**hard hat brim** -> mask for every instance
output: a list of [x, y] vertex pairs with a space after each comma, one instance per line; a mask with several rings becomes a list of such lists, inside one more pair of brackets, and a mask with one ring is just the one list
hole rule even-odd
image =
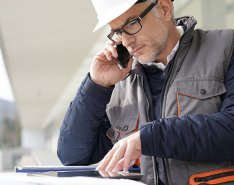
[[130, 0], [130, 3], [128, 0], [128, 3], [120, 3], [118, 7], [117, 5], [116, 7], [112, 9], [107, 11], [101, 15], [98, 16], [98, 20], [99, 20], [93, 31], [94, 32], [96, 31], [110, 22], [121, 15], [133, 6], [137, 1], [138, 0]]

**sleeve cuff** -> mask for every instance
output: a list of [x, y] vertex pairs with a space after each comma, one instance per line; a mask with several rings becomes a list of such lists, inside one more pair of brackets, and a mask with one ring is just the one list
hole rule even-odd
[[151, 125], [147, 125], [149, 126], [146, 126], [140, 130], [140, 134], [141, 146], [142, 154], [145, 155], [152, 155], [153, 151], [153, 147], [152, 143], [153, 143], [152, 133], [152, 129]]
[[90, 77], [90, 74], [88, 74], [84, 83], [83, 90], [83, 91], [92, 96], [98, 99], [104, 100], [105, 101], [109, 101], [111, 97], [114, 87], [114, 86], [108, 88], [104, 87], [101, 86], [92, 81]]
[[[156, 124], [149, 124], [149, 125], [142, 127], [140, 131], [140, 136], [141, 144], [142, 154], [145, 155], [155, 156], [156, 154], [155, 147], [158, 142], [159, 132], [158, 134], [154, 132], [156, 130], [160, 130], [159, 129], [155, 129], [156, 126], [159, 126]], [[154, 131], [153, 130], [153, 126], [154, 128]], [[156, 137], [154, 136], [157, 135]]]

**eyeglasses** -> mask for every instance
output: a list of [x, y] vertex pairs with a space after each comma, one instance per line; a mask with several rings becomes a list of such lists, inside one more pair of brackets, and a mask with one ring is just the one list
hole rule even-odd
[[130, 21], [125, 24], [119, 29], [113, 30], [107, 37], [111, 40], [116, 44], [120, 44], [122, 41], [122, 34], [123, 32], [129, 35], [133, 35], [139, 32], [142, 28], [141, 20], [145, 17], [148, 12], [157, 4], [155, 3], [151, 3], [138, 17]]

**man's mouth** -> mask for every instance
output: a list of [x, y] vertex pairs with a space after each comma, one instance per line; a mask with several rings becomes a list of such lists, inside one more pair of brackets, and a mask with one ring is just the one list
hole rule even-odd
[[139, 46], [141, 47], [138, 47], [132, 50], [131, 53], [133, 56], [136, 56], [141, 54], [141, 51], [144, 46]]

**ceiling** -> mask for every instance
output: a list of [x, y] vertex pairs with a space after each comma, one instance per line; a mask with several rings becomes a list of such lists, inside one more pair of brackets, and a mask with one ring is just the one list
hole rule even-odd
[[[9, 76], [16, 102], [20, 118], [21, 123], [24, 128], [35, 129], [45, 128], [52, 123], [60, 125], [70, 101], [75, 94], [79, 85], [86, 74], [93, 56], [99, 50], [103, 47], [103, 44], [106, 40], [106, 30], [102, 29], [94, 33], [92, 31], [95, 26], [97, 21], [95, 12], [90, 0], [80, 1], [74, 0], [0, 0], [0, 42], [3, 56]], [[188, 2], [188, 0], [176, 0], [177, 8], [184, 7]]]
[[90, 56], [94, 54], [99, 48], [98, 42], [100, 42], [102, 30], [94, 33], [92, 31], [97, 21], [95, 12], [90, 1], [64, 0], [0, 0], [0, 15], [1, 47], [3, 52], [3, 56], [12, 86], [22, 126], [35, 129], [44, 127], [54, 120], [58, 116], [62, 117], [68, 105], [68, 103], [74, 95], [80, 81], [87, 72], [90, 63], [92, 59]]

